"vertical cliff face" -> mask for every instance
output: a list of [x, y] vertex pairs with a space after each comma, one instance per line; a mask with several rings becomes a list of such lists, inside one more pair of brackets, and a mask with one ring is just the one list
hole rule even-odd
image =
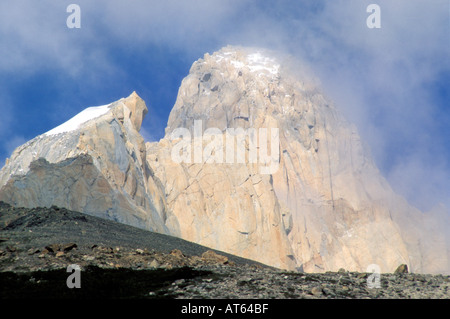
[[[189, 74], [182, 82], [175, 105], [170, 115], [164, 139], [158, 143], [147, 144], [148, 161], [161, 181], [165, 184], [168, 206], [181, 222], [180, 231], [184, 238], [278, 266], [314, 272], [343, 268], [365, 271], [370, 264], [378, 264], [382, 271], [393, 271], [398, 264], [407, 263], [413, 271], [433, 272], [448, 269], [444, 239], [423, 226], [429, 218], [395, 194], [380, 173], [360, 139], [355, 127], [348, 123], [300, 67], [295, 75], [282, 58], [277, 58], [263, 50], [228, 47], [194, 62]], [[265, 166], [259, 153], [256, 161], [250, 162], [251, 140], [246, 138], [246, 163], [227, 161], [227, 132], [231, 129], [242, 129], [246, 134], [254, 130], [258, 152], [264, 145], [259, 129], [278, 130], [278, 148], [274, 155], [278, 162], [264, 174], [262, 170]], [[170, 150], [180, 144], [180, 128], [190, 130], [190, 162], [177, 164], [170, 160]], [[215, 132], [223, 146], [223, 154], [210, 153]], [[195, 135], [203, 136], [200, 149], [204, 153], [195, 159]], [[266, 152], [270, 155], [272, 143], [268, 142]]]
[[400, 263], [406, 263], [413, 272], [445, 273], [450, 269], [447, 226], [436, 221], [444, 219], [441, 213], [423, 214], [394, 193], [373, 162], [369, 152], [362, 143], [355, 127], [347, 122], [309, 77], [305, 69], [297, 67], [294, 74], [288, 61], [264, 50], [233, 47], [226, 47], [195, 62], [186, 78], [182, 81], [176, 102], [169, 116], [165, 137], [158, 142], [144, 144], [139, 130], [147, 110], [144, 102], [134, 93], [127, 98], [105, 106], [87, 109], [66, 123], [28, 142], [16, 150], [0, 173], [0, 199], [15, 205], [31, 207], [56, 205], [115, 220], [150, 230], [165, 233], [281, 268], [318, 272], [342, 268], [364, 272], [370, 264], [378, 264], [383, 272], [392, 272]]
[[143, 118], [147, 112], [147, 108], [143, 100], [134, 93], [128, 97], [107, 105], [88, 108], [73, 118], [52, 130], [37, 137], [16, 149], [0, 174], [0, 199], [14, 205], [28, 207], [55, 205], [164, 233], [168, 233], [164, 223], [167, 218], [165, 199], [162, 189], [151, 177], [152, 173], [146, 161], [146, 150], [144, 141], [139, 131]]

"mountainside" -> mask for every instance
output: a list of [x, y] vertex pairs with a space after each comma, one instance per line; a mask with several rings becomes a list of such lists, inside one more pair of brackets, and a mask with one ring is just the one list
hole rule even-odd
[[293, 73], [287, 60], [264, 50], [232, 47], [227, 47], [211, 55], [207, 54], [192, 65], [189, 75], [182, 81], [176, 102], [169, 116], [165, 137], [158, 142], [145, 143], [138, 132], [147, 109], [144, 102], [135, 94], [105, 106], [87, 109], [69, 121], [17, 148], [0, 173], [0, 199], [13, 205], [29, 207], [55, 205], [181, 238], [280, 268], [303, 270], [307, 272], [336, 271], [341, 268], [364, 272], [370, 264], [377, 264], [382, 272], [391, 272], [400, 264], [407, 264], [412, 272], [450, 273], [448, 227], [439, 214], [424, 214], [396, 195], [376, 167], [368, 151], [363, 145], [355, 127], [347, 122], [313, 82], [301, 66]]

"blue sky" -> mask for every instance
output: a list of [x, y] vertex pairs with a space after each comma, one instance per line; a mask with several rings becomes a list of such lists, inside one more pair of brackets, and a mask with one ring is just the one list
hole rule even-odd
[[[40, 1], [3, 0], [0, 4], [0, 115], [0, 166], [16, 146], [63, 123], [86, 107], [106, 104], [128, 95], [135, 90], [147, 103], [150, 111], [143, 124], [142, 133], [147, 140], [157, 140], [163, 136], [169, 112], [175, 101], [179, 85], [195, 60], [228, 44], [266, 47], [291, 54], [307, 63], [322, 83], [325, 92], [350, 121], [356, 124], [361, 136], [368, 144], [378, 166], [397, 192], [425, 211], [441, 201], [450, 207], [450, 98], [450, 7], [448, 0], [414, 0], [259, 1], [240, 0], [168, 1], [119, 0], [83, 1], [44, 0]], [[81, 9], [81, 29], [70, 29], [66, 27], [67, 5], [77, 3]], [[381, 29], [367, 29], [367, 5], [377, 3], [381, 9]]]

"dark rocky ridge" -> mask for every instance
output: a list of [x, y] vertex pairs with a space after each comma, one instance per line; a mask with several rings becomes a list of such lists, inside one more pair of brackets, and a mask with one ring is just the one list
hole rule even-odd
[[[6, 203], [0, 201], [0, 249], [7, 252], [9, 247], [13, 249], [18, 253], [30, 250], [42, 250], [47, 246], [57, 244], [62, 245], [70, 243], [76, 243], [78, 253], [90, 253], [94, 245], [100, 247], [119, 247], [123, 250], [145, 249], [149, 251], [157, 251], [161, 253], [171, 253], [175, 248], [190, 256], [201, 255], [210, 250], [227, 257], [231, 262], [239, 264], [256, 264], [263, 266], [262, 264], [246, 259], [215, 250], [175, 237], [148, 231], [120, 223], [57, 207], [45, 208], [21, 208], [13, 207]], [[11, 270], [18, 271], [35, 269], [37, 265], [25, 263], [20, 264], [14, 263], [7, 265], [0, 261], [0, 271]], [[29, 256], [40, 255], [36, 253]]]
[[[339, 299], [380, 298], [450, 298], [450, 276], [403, 273], [381, 274], [380, 288], [369, 288], [367, 282], [370, 274], [343, 271], [318, 274], [290, 272], [272, 268], [255, 262], [217, 251], [173, 237], [150, 232], [115, 222], [55, 207], [47, 208], [14, 208], [0, 201], [0, 298], [138, 298], [163, 299], [172, 298], [240, 298]], [[81, 268], [81, 289], [69, 289], [66, 285], [67, 274], [66, 269], [69, 264], [78, 264]]]

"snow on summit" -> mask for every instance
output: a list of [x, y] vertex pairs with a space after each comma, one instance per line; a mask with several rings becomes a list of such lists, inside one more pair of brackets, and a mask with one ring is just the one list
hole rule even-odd
[[278, 75], [280, 66], [275, 59], [267, 56], [261, 51], [259, 50], [251, 52], [247, 52], [239, 50], [221, 50], [214, 54], [218, 62], [226, 61], [232, 65], [237, 69], [247, 67], [250, 71], [255, 73], [258, 72], [258, 75], [266, 75], [268, 74], [274, 76]]
[[54, 135], [67, 132], [73, 131], [77, 129], [84, 123], [90, 120], [98, 117], [107, 113], [111, 104], [93, 107], [89, 107], [79, 113], [69, 120], [53, 129], [45, 133], [45, 135]]
[[274, 59], [264, 56], [259, 52], [255, 52], [257, 53], [249, 54], [246, 59], [250, 62], [249, 67], [252, 72], [263, 70], [267, 70], [270, 74], [276, 75], [278, 72], [279, 68], [279, 64], [276, 64]]

